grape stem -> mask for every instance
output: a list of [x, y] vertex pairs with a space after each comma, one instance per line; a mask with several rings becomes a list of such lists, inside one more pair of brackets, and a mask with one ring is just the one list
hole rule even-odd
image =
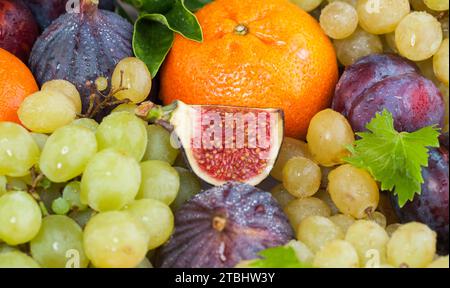
[[178, 107], [178, 103], [176, 101], [169, 105], [165, 106], [157, 105], [150, 101], [142, 102], [135, 111], [136, 115], [153, 124], [156, 124], [164, 122], [168, 123], [173, 113], [176, 109]]
[[31, 185], [28, 190], [28, 193], [37, 201], [43, 215], [43, 216], [47, 216], [50, 214], [49, 213], [39, 195], [37, 192], [37, 188], [41, 182], [41, 181], [45, 179], [45, 177], [43, 173], [42, 172], [38, 173], [36, 173], [36, 171], [35, 167], [32, 167], [30, 171], [31, 177], [32, 177], [32, 181]]

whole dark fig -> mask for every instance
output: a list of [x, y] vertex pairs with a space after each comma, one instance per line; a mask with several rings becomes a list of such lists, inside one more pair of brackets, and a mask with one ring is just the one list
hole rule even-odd
[[442, 146], [440, 149], [431, 149], [428, 166], [422, 170], [422, 174], [425, 181], [422, 185], [422, 191], [420, 195], [416, 195], [413, 201], [407, 203], [404, 207], [400, 208], [396, 197], [392, 195], [392, 201], [396, 212], [402, 223], [406, 223], [416, 221], [424, 223], [437, 232], [438, 236], [438, 252], [443, 255], [449, 254], [449, 181], [448, 150]]
[[220, 187], [216, 187], [202, 193], [198, 194], [178, 210], [175, 216], [175, 231], [170, 241], [157, 252], [156, 261], [158, 267], [175, 268], [232, 268], [240, 261], [258, 258], [258, 252], [271, 247], [284, 245], [294, 237], [292, 229], [285, 215], [282, 210], [269, 193], [264, 192], [252, 186], [235, 182], [231, 182]]
[[23, 62], [27, 63], [33, 45], [39, 35], [39, 29], [35, 20], [31, 12], [22, 0], [0, 0], [0, 47], [19, 57]]
[[[76, 4], [77, 1], [65, 0], [23, 0], [26, 4], [32, 11], [41, 29], [43, 30], [48, 27], [51, 23], [61, 15], [67, 12], [66, 5], [72, 6]], [[99, 8], [113, 11], [114, 7], [113, 0], [99, 0]]]
[[57, 79], [64, 79], [76, 85], [82, 97], [83, 103], [83, 111], [86, 111], [89, 104], [90, 86], [100, 76], [109, 78], [118, 62], [125, 57], [133, 56], [131, 47], [133, 28], [131, 24], [117, 14], [97, 8], [98, 0], [81, 0], [80, 7], [80, 13], [68, 13], [61, 16], [50, 25], [38, 39], [33, 48], [30, 59], [30, 67], [35, 77], [40, 85], [50, 80]]

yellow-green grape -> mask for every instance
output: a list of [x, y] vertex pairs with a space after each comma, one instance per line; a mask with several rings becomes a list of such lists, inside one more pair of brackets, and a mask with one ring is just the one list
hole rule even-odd
[[41, 225], [41, 211], [35, 200], [26, 192], [17, 191], [15, 192], [10, 192], [0, 197], [0, 239], [10, 245], [16, 245], [26, 243], [35, 237], [39, 230]]
[[112, 113], [117, 112], [128, 112], [132, 114], [135, 114], [135, 111], [138, 106], [136, 104], [130, 103], [126, 103], [118, 106], [112, 111]]
[[397, 53], [397, 54], [399, 53], [396, 45], [395, 38], [395, 32], [393, 32], [384, 35], [384, 39], [387, 45], [387, 49], [385, 46], [385, 50], [387, 50], [390, 52]]
[[329, 217], [331, 213], [330, 209], [325, 202], [321, 200], [314, 197], [308, 197], [310, 198], [298, 199], [294, 200], [284, 207], [284, 210], [290, 222], [292, 227], [296, 230], [303, 219], [304, 219], [310, 216], [318, 216]]
[[448, 38], [443, 41], [441, 46], [438, 51], [433, 57], [433, 64], [434, 72], [437, 78], [443, 83], [448, 86], [449, 84], [449, 40]]
[[282, 208], [284, 208], [292, 201], [296, 199], [293, 195], [288, 192], [284, 187], [283, 184], [278, 184], [278, 185], [274, 187], [271, 191], [272, 196], [278, 203]]
[[332, 3], [336, 1], [341, 1], [351, 5], [354, 7], [358, 6], [357, 5], [358, 0], [328, 0], [329, 3]]
[[7, 178], [4, 176], [0, 175], [0, 197], [6, 193], [7, 191]]
[[80, 95], [76, 87], [71, 83], [65, 80], [52, 80], [43, 84], [41, 91], [47, 91], [52, 90], [63, 94], [70, 99], [74, 106], [77, 113], [81, 113], [82, 109], [82, 104]]
[[30, 249], [32, 257], [43, 267], [48, 268], [65, 268], [68, 262], [66, 254], [72, 250], [76, 255], [78, 263], [74, 264], [80, 268], [84, 268], [88, 266], [89, 261], [85, 254], [83, 246], [83, 232], [79, 225], [73, 220], [66, 216], [52, 215], [44, 218], [39, 232], [35, 238], [30, 243]]
[[9, 252], [18, 251], [18, 249], [16, 247], [8, 245], [4, 243], [0, 243], [0, 254]]
[[95, 81], [95, 85], [98, 91], [105, 91], [108, 87], [108, 79], [104, 77], [98, 77]]
[[176, 198], [180, 187], [180, 177], [176, 169], [171, 166], [168, 163], [156, 160], [144, 162], [140, 164], [141, 168], [142, 180], [138, 195], [138, 199], [150, 199], [159, 200], [169, 206]]
[[82, 174], [88, 163], [97, 152], [97, 143], [95, 135], [91, 130], [83, 127], [73, 125], [69, 125], [56, 130], [49, 138], [42, 152], [39, 164], [41, 170], [47, 178], [56, 183], [61, 183], [66, 182]]
[[150, 93], [152, 85], [152, 77], [145, 63], [137, 58], [130, 57], [121, 60], [117, 65], [114, 71], [111, 79], [112, 89], [114, 91], [118, 91], [114, 95], [117, 99], [122, 100], [128, 99], [135, 103], [139, 103], [145, 100]]
[[321, 216], [310, 216], [302, 220], [298, 228], [297, 235], [297, 239], [305, 244], [315, 253], [321, 250], [321, 248], [331, 241], [338, 239], [343, 239], [344, 235], [340, 229], [329, 219]]
[[28, 131], [21, 126], [17, 124], [9, 122], [0, 122], [0, 175], [4, 175], [14, 177], [20, 177], [29, 174], [29, 170], [39, 161], [40, 151], [39, 147], [34, 140]]
[[39, 264], [32, 258], [24, 253], [23, 253], [19, 251], [9, 251], [11, 252], [0, 253], [0, 268], [40, 268]]
[[445, 38], [449, 38], [449, 17], [448, 16], [440, 18], [440, 22], [442, 27], [443, 37]]
[[428, 79], [432, 81], [436, 84], [440, 83], [435, 74], [433, 64], [433, 58], [429, 58], [429, 59], [421, 61], [415, 62], [419, 68], [422, 75]]
[[424, 2], [424, 0], [409, 0], [409, 1], [411, 5], [413, 10], [416, 11], [424, 11], [430, 13], [432, 12], [432, 10], [428, 8]]
[[342, 240], [333, 240], [324, 246], [315, 256], [313, 264], [313, 267], [318, 268], [359, 268], [359, 261], [357, 253], [355, 249], [349, 242]]
[[81, 203], [80, 195], [81, 193], [81, 183], [78, 181], [72, 181], [65, 186], [62, 193], [62, 198], [67, 201], [71, 209], [75, 209], [78, 211], [82, 211], [87, 209], [87, 205]]
[[311, 157], [309, 152], [308, 145], [303, 141], [287, 137], [285, 137], [281, 146], [279, 155], [275, 164], [271, 172], [272, 177], [279, 181], [283, 181], [282, 171], [288, 160], [289, 160], [295, 157], [302, 157], [309, 158]]
[[323, 166], [329, 167], [344, 163], [344, 158], [351, 155], [346, 146], [354, 144], [355, 137], [352, 129], [346, 118], [339, 113], [330, 109], [326, 109], [316, 114], [311, 120], [307, 135], [308, 146], [314, 160]]
[[339, 213], [339, 209], [336, 206], [331, 198], [331, 196], [327, 190], [325, 189], [320, 189], [314, 196], [314, 197], [319, 199], [326, 203], [329, 208], [330, 208], [331, 214], [331, 215], [335, 215]]
[[376, 223], [384, 229], [387, 227], [387, 220], [385, 216], [381, 212], [377, 211], [370, 213], [363, 219]]
[[395, 31], [395, 37], [396, 45], [401, 55], [413, 61], [420, 61], [425, 60], [433, 56], [439, 49], [442, 43], [443, 35], [440, 22], [433, 16], [425, 12], [413, 12], [408, 15], [400, 22]]
[[294, 250], [297, 257], [300, 262], [304, 263], [312, 263], [313, 259], [314, 259], [314, 255], [310, 249], [303, 243], [300, 241], [296, 240], [292, 240], [286, 244], [287, 247], [291, 247]]
[[364, 220], [360, 220], [355, 222], [352, 226], [350, 226], [345, 236], [345, 240], [351, 243], [358, 253], [361, 264], [365, 264], [368, 260], [371, 260], [367, 258], [367, 251], [374, 250], [378, 251], [378, 255], [381, 263], [386, 263], [386, 250], [387, 244], [389, 240], [389, 236], [385, 229], [373, 222]]
[[352, 35], [344, 39], [338, 40], [334, 40], [334, 44], [336, 49], [337, 56], [340, 63], [345, 66], [351, 65], [359, 59], [365, 56], [372, 54], [381, 53], [383, 50], [383, 45], [381, 40], [379, 36], [371, 34], [358, 27]]
[[81, 192], [80, 199], [83, 204], [87, 204], [96, 211], [104, 211], [117, 210], [122, 208], [127, 204], [133, 201], [138, 193], [141, 180], [141, 170], [136, 160], [117, 151], [112, 149], [107, 149], [96, 154], [88, 164], [83, 174], [81, 182]]
[[41, 151], [42, 151], [49, 137], [49, 136], [45, 134], [35, 133], [30, 133], [34, 140], [38, 146], [40, 150]]
[[201, 191], [201, 184], [197, 176], [193, 173], [187, 169], [179, 167], [174, 167], [177, 171], [180, 177], [180, 188], [176, 199], [172, 202], [170, 206], [173, 211], [179, 210], [184, 204]]
[[144, 269], [153, 268], [153, 266], [149, 259], [148, 258], [144, 258], [139, 265], [134, 268]]
[[7, 177], [7, 184], [8, 190], [13, 191], [27, 191], [28, 189], [28, 185], [24, 179], [22, 178], [17, 178]]
[[127, 205], [125, 209], [127, 211], [137, 218], [143, 223], [148, 234], [149, 235], [148, 250], [154, 249], [160, 246], [166, 242], [172, 234], [174, 227], [174, 216], [169, 206], [159, 201], [151, 199], [140, 199], [142, 200], [137, 200]]
[[307, 12], [309, 12], [317, 8], [323, 1], [324, 0], [289, 0]]
[[384, 34], [393, 32], [398, 24], [404, 17], [410, 13], [410, 5], [408, 0], [359, 0], [357, 6], [357, 10], [361, 27], [368, 32], [374, 34]]
[[96, 134], [99, 150], [113, 148], [127, 155], [134, 157], [137, 161], [141, 161], [146, 150], [148, 136], [147, 135], [146, 125], [143, 120], [132, 114], [127, 112], [120, 112], [116, 113], [112, 113], [104, 119], [97, 129]]
[[149, 237], [143, 224], [136, 218], [129, 213], [124, 211], [113, 211], [109, 212], [99, 213], [90, 219], [85, 228], [83, 238], [83, 245], [87, 256], [95, 267], [102, 268], [132, 268], [137, 266], [146, 256]]
[[440, 257], [427, 266], [427, 268], [442, 268], [440, 269], [447, 268], [448, 270], [449, 266], [449, 257], [448, 255], [444, 257]]
[[403, 225], [395, 231], [387, 245], [387, 255], [388, 263], [396, 267], [401, 267], [420, 268], [425, 267], [432, 262], [436, 252], [436, 233], [425, 225], [417, 222], [414, 222]]
[[393, 237], [392, 236], [395, 232], [396, 231], [402, 226], [402, 224], [396, 223], [392, 224], [391, 224], [386, 227], [386, 232], [388, 233], [389, 237]]
[[356, 168], [350, 165], [343, 165], [332, 171], [329, 176], [329, 185], [328, 190], [333, 200], [333, 201], [342, 213], [353, 217], [359, 219], [366, 217], [368, 212], [372, 212], [376, 210], [379, 200], [379, 192], [378, 185], [369, 173], [364, 170]]
[[356, 220], [352, 217], [347, 215], [341, 214], [336, 214], [338, 215], [334, 215], [329, 218], [334, 224], [340, 228], [344, 235], [345, 235], [350, 227], [354, 224]]
[[79, 118], [81, 119], [77, 119], [71, 123], [71, 125], [78, 126], [86, 128], [95, 133], [99, 125], [95, 120], [88, 118]]
[[286, 164], [283, 170], [283, 184], [289, 193], [298, 198], [304, 198], [312, 196], [319, 190], [321, 181], [321, 170], [319, 166], [311, 160], [306, 158], [300, 157], [296, 157], [289, 160]]
[[37, 133], [52, 133], [57, 129], [71, 123], [76, 117], [76, 109], [72, 101], [61, 92], [53, 90], [45, 90], [43, 91], [37, 92], [27, 97], [22, 103], [18, 111], [18, 115], [23, 125], [30, 130]]
[[174, 163], [180, 152], [178, 148], [173, 146], [171, 142], [171, 136], [169, 132], [161, 126], [157, 125], [149, 125], [147, 128], [148, 139], [147, 146], [143, 159], [146, 161], [149, 160], [158, 160], [166, 162], [172, 165]]
[[320, 17], [320, 25], [327, 35], [334, 39], [343, 39], [350, 36], [356, 29], [358, 25], [358, 15], [355, 8], [351, 5], [345, 2], [339, 1], [334, 1], [326, 6], [322, 11]]
[[435, 11], [445, 11], [449, 10], [449, 1], [447, 0], [423, 0], [426, 6], [431, 9]]

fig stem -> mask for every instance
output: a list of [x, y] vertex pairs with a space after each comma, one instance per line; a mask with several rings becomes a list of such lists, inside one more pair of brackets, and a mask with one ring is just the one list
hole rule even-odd
[[212, 226], [216, 231], [221, 232], [225, 229], [227, 220], [224, 218], [219, 216], [215, 216], [212, 221]]

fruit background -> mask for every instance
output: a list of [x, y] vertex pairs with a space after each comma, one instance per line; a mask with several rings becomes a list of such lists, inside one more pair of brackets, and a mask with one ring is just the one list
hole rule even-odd
[[[0, 0], [0, 268], [233, 268], [449, 268], [449, 173], [448, 166], [449, 92], [448, 0], [124, 0]], [[210, 135], [196, 147], [197, 135]]]

